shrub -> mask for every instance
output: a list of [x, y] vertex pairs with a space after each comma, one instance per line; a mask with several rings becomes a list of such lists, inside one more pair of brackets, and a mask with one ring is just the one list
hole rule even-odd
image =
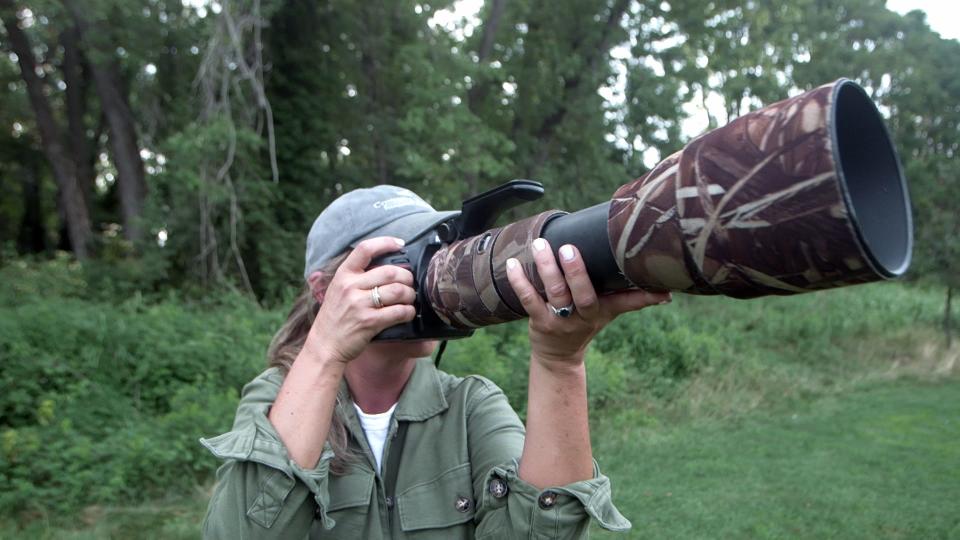
[[[271, 311], [237, 294], [187, 300], [174, 293], [149, 289], [155, 278], [145, 274], [142, 281], [122, 277], [133, 267], [98, 271], [96, 265], [80, 266], [64, 258], [46, 262], [16, 260], [0, 269], [0, 499], [4, 512], [44, 513], [54, 508], [59, 516], [88, 505], [114, 503], [132, 504], [172, 492], [182, 493], [210, 480], [217, 464], [196, 441], [199, 437], [219, 434], [229, 428], [241, 387], [265, 367], [264, 350], [286, 313], [285, 305]], [[883, 284], [788, 298], [770, 298], [748, 302], [677, 295], [673, 305], [622, 316], [599, 335], [587, 353], [588, 395], [593, 415], [623, 415], [626, 408], [637, 411], [633, 420], [656, 423], [650, 404], [675, 404], [694, 385], [705, 398], [695, 409], [734, 409], [796, 385], [804, 392], [825, 388], [838, 372], [836, 367], [856, 363], [852, 353], [862, 343], [937, 323], [941, 306], [938, 294], [896, 284]], [[526, 321], [480, 329], [473, 338], [451, 342], [440, 367], [455, 374], [479, 373], [497, 382], [522, 416], [525, 410], [529, 355]], [[97, 289], [95, 283], [117, 282]]]
[[[2, 361], [0, 404], [0, 508], [39, 511], [55, 507], [59, 513], [91, 504], [136, 501], [167, 491], [187, 490], [210, 478], [217, 462], [207, 457], [196, 439], [222, 432], [230, 427], [240, 388], [265, 366], [264, 350], [281, 316], [240, 297], [228, 297], [213, 305], [202, 307], [174, 298], [150, 304], [137, 295], [122, 303], [80, 300], [76, 298], [49, 296], [41, 284], [52, 278], [48, 275], [21, 275], [14, 293], [8, 281], [2, 289], [5, 301], [16, 294], [19, 302], [0, 305], [0, 354]], [[77, 277], [71, 269], [56, 267], [56, 271], [72, 279]]]

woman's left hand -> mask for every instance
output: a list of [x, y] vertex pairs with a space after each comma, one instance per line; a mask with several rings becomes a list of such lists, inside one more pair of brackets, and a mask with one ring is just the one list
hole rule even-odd
[[[624, 291], [598, 297], [587, 273], [582, 257], [575, 246], [567, 244], [560, 248], [560, 267], [546, 239], [538, 238], [532, 244], [533, 256], [547, 296], [545, 302], [530, 282], [517, 260], [507, 260], [507, 278], [529, 316], [529, 334], [533, 359], [541, 362], [581, 363], [588, 344], [602, 328], [622, 313], [638, 310], [651, 305], [667, 303], [672, 299], [670, 293], [654, 293], [641, 290]], [[550, 306], [557, 308], [570, 306], [574, 311], [567, 317], [560, 317]]]

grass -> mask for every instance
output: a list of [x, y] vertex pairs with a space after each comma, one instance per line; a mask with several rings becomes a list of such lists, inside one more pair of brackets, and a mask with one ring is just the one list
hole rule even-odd
[[[618, 538], [960, 538], [960, 513], [951, 512], [960, 494], [960, 380], [956, 377], [960, 346], [945, 352], [938, 329], [942, 292], [893, 282], [790, 297], [745, 301], [677, 295], [673, 304], [620, 318], [599, 336], [589, 358], [595, 455], [614, 484], [617, 506], [636, 523], [633, 532]], [[11, 415], [0, 414], [0, 465], [31, 463], [0, 496], [31, 503], [0, 509], [0, 538], [195, 538], [207, 504], [209, 475], [217, 463], [194, 443], [197, 438], [227, 429], [239, 387], [262, 367], [262, 350], [285, 309], [261, 309], [240, 299], [208, 305], [178, 297], [102, 299], [73, 266], [11, 265], [0, 269], [0, 355], [9, 355], [8, 372], [18, 367], [17, 394], [4, 395]], [[450, 347], [442, 366], [456, 372], [477, 372], [495, 379], [522, 410], [526, 385], [527, 348], [523, 322], [485, 330]], [[123, 412], [127, 400], [137, 406], [130, 433], [106, 430], [112, 437], [62, 437], [69, 426], [95, 426], [103, 401]], [[66, 367], [85, 374], [98, 392], [112, 391], [116, 399], [57, 393], [50, 386]], [[80, 491], [66, 503], [53, 503], [52, 496], [65, 492], [41, 474], [48, 472]], [[157, 415], [144, 408], [147, 390], [171, 402]], [[110, 482], [89, 480], [93, 465], [112, 473]], [[128, 397], [128, 379], [144, 388]], [[47, 452], [15, 463], [22, 452]], [[114, 440], [138, 442], [134, 446], [112, 444]]]
[[[606, 474], [615, 479], [615, 499], [620, 510], [635, 523], [630, 538], [960, 538], [960, 515], [957, 511], [960, 487], [960, 383], [954, 379], [937, 382], [902, 379], [890, 382], [878, 382], [852, 392], [808, 402], [775, 414], [759, 411], [737, 419], [700, 421], [677, 427], [655, 428], [634, 425], [629, 413], [612, 418], [595, 425], [596, 454], [602, 457]], [[599, 530], [597, 538], [621, 537]]]
[[193, 540], [200, 537], [200, 527], [210, 495], [209, 491], [198, 489], [195, 493], [166, 501], [159, 501], [133, 506], [91, 506], [86, 509], [70, 523], [65, 523], [61, 516], [37, 516], [26, 524], [0, 520], [0, 540], [101, 540], [105, 539], [180, 540]]
[[[960, 539], [960, 514], [956, 509], [960, 494], [960, 382], [955, 378], [929, 380], [906, 377], [888, 381], [871, 381], [852, 391], [803, 402], [773, 412], [761, 410], [727, 419], [703, 418], [674, 425], [652, 424], [634, 410], [625, 410], [594, 425], [595, 453], [613, 482], [617, 507], [635, 524], [630, 534], [618, 535], [594, 528], [594, 538], [803, 538], [884, 539], [931, 538]], [[110, 538], [183, 539], [197, 537], [206, 504], [206, 492], [199, 491], [180, 500], [132, 507], [90, 507], [69, 527], [39, 518], [20, 530], [13, 522], [0, 523], [0, 539], [28, 538], [73, 540]]]

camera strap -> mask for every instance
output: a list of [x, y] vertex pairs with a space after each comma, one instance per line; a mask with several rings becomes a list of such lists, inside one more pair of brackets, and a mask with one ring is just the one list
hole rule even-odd
[[435, 367], [439, 368], [440, 362], [448, 342], [448, 340], [442, 340], [440, 344], [436, 355], [434, 359]]

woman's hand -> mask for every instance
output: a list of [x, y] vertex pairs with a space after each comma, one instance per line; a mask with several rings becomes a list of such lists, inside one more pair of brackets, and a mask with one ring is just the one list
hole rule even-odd
[[[404, 244], [401, 239], [389, 237], [378, 237], [362, 241], [345, 259], [322, 294], [322, 304], [303, 348], [327, 354], [326, 357], [345, 364], [357, 357], [377, 334], [387, 328], [414, 319], [416, 312], [414, 307], [415, 293], [412, 273], [407, 269], [391, 265], [381, 266], [367, 270], [372, 260], [378, 256], [399, 250]], [[376, 307], [374, 290], [376, 286], [381, 305]]]
[[[653, 293], [640, 290], [624, 291], [598, 297], [587, 273], [582, 257], [575, 246], [565, 245], [560, 248], [560, 267], [547, 241], [541, 238], [534, 241], [532, 247], [534, 258], [539, 275], [544, 285], [547, 298], [546, 303], [529, 281], [518, 261], [511, 259], [506, 262], [508, 279], [529, 316], [529, 333], [533, 360], [555, 365], [582, 363], [587, 345], [600, 330], [620, 314], [641, 309], [651, 305], [667, 303], [672, 299], [670, 293]], [[548, 304], [558, 308], [573, 305], [573, 313], [568, 317], [562, 317], [554, 313]]]
[[[291, 458], [302, 468], [312, 469], [317, 466], [328, 435], [335, 408], [337, 392], [347, 364], [361, 353], [375, 335], [387, 327], [412, 319], [415, 315], [412, 273], [402, 268], [388, 265], [366, 270], [375, 257], [399, 250], [404, 244], [399, 238], [380, 237], [362, 241], [345, 259], [333, 276], [313, 274], [309, 278], [315, 296], [322, 304], [308, 334], [303, 347], [284, 380], [269, 413], [269, 419], [276, 429]], [[373, 288], [378, 287], [381, 307], [375, 307]]]

